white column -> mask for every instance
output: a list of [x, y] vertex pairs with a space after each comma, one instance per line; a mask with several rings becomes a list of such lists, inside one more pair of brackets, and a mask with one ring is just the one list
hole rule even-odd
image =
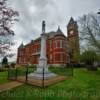
[[40, 59], [43, 58], [41, 59], [46, 59], [46, 34], [44, 33], [42, 34], [41, 35], [41, 48]]
[[47, 63], [46, 52], [46, 34], [44, 33], [42, 34], [41, 35], [41, 49], [39, 61], [39, 67], [47, 67]]
[[[45, 31], [41, 34], [41, 52], [40, 52], [39, 64], [36, 70], [34, 73], [29, 74], [29, 76], [30, 78], [43, 79], [43, 75], [44, 75], [44, 79], [48, 79], [57, 76], [54, 73], [52, 73], [48, 70], [48, 65], [47, 65], [47, 58], [46, 58], [46, 34], [44, 33]], [[43, 74], [44, 73], [44, 74]]]

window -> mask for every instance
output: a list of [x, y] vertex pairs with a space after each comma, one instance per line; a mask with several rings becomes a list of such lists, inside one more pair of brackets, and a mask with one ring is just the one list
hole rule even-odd
[[36, 54], [38, 52], [38, 48], [36, 46]]
[[60, 61], [63, 61], [63, 55], [64, 54], [60, 53]]
[[62, 46], [63, 44], [63, 48], [66, 48], [66, 44], [67, 45], [65, 41], [64, 40]]
[[23, 56], [23, 51], [22, 52], [21, 50], [20, 55]]
[[67, 44], [68, 43], [64, 42], [64, 48], [67, 48]]
[[34, 53], [37, 53], [38, 52], [38, 48], [36, 46], [34, 49]]
[[52, 49], [52, 40], [50, 40], [50, 49]]
[[21, 61], [20, 60], [20, 56], [18, 59], [19, 65]]
[[52, 54], [50, 54], [50, 61], [52, 61]]
[[35, 47], [34, 49], [34, 54], [35, 52]]
[[55, 48], [57, 48], [57, 41], [55, 41]]
[[27, 48], [26, 50], [27, 54], [29, 52], [29, 48]]
[[63, 42], [64, 41], [60, 40], [60, 48], [62, 48]]

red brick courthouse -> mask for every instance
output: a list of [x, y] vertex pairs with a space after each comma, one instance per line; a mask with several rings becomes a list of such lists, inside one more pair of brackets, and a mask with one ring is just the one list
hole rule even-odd
[[[59, 26], [56, 32], [52, 31], [45, 34], [47, 34], [46, 47], [46, 53], [48, 61], [48, 64], [52, 64], [56, 65], [69, 63], [72, 62], [74, 63], [77, 62], [74, 58], [75, 53], [79, 52], [80, 51], [79, 48], [79, 38], [77, 22], [72, 18], [71, 18], [67, 26], [67, 33], [66, 31], [67, 36], [67, 38], [61, 30]], [[38, 60], [40, 55], [41, 45], [41, 39], [40, 37], [34, 40], [31, 40], [31, 42], [25, 45], [21, 44], [18, 49], [17, 60], [17, 64], [21, 65], [34, 64], [38, 64]]]

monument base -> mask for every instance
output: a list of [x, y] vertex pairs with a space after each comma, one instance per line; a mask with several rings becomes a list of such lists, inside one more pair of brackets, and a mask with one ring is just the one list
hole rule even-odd
[[57, 76], [57, 75], [49, 71], [45, 71], [44, 69], [44, 73], [42, 69], [42, 71], [37, 71], [37, 69], [34, 73], [30, 73], [28, 76], [28, 78], [35, 79], [44, 80], [42, 79], [46, 80]]

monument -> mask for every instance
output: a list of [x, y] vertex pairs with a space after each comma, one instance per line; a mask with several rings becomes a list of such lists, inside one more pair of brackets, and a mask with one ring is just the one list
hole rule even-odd
[[29, 74], [28, 77], [28, 78], [39, 79], [49, 79], [57, 76], [57, 75], [48, 70], [47, 60], [46, 53], [46, 36], [47, 36], [45, 32], [45, 21], [42, 21], [42, 28], [41, 41], [41, 50], [40, 54], [39, 63], [37, 67], [36, 71], [34, 71], [34, 72]]

